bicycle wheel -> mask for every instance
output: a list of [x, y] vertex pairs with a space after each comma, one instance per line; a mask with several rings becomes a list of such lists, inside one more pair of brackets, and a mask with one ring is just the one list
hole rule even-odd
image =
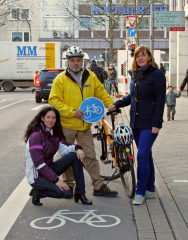
[[121, 180], [125, 191], [129, 198], [133, 198], [135, 194], [136, 188], [136, 182], [134, 169], [134, 165], [129, 162], [130, 161], [127, 155], [125, 148], [121, 147], [123, 148], [120, 148], [119, 156], [120, 174]]
[[86, 218], [86, 222], [89, 226], [96, 227], [110, 227], [118, 225], [121, 221], [118, 217], [110, 215], [95, 215], [97, 216], [92, 216], [87, 219]]
[[51, 217], [42, 217], [44, 218], [40, 218], [33, 220], [30, 224], [30, 226], [37, 229], [52, 229], [57, 228], [62, 226], [67, 222], [62, 218], [57, 217], [51, 221]]
[[101, 177], [105, 179], [106, 180], [112, 180], [116, 179], [120, 177], [120, 173], [118, 172], [114, 166], [114, 163], [112, 155], [112, 151], [107, 140], [106, 134], [105, 133], [103, 128], [102, 126], [101, 130], [98, 130], [98, 133], [93, 134], [94, 143], [95, 147], [96, 157], [97, 158], [99, 162], [100, 172]]

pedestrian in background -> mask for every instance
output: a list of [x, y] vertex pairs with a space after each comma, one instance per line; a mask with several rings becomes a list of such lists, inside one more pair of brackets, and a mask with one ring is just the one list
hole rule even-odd
[[89, 69], [96, 74], [97, 77], [102, 84], [104, 84], [104, 80], [103, 73], [101, 67], [97, 66], [96, 61], [94, 60], [92, 60], [91, 64]]
[[34, 77], [34, 84], [35, 86], [37, 79], [38, 81], [39, 76], [38, 71], [36, 71]]
[[166, 95], [166, 99], [167, 115], [167, 121], [170, 121], [170, 113], [171, 115], [171, 120], [174, 120], [174, 116], [176, 112], [175, 108], [176, 104], [176, 98], [179, 98], [181, 94], [181, 92], [177, 93], [173, 92], [174, 88], [172, 86], [168, 86], [168, 93]]
[[[113, 64], [110, 64], [110, 78], [109, 76], [111, 84], [112, 85], [113, 84], [115, 88], [116, 92], [117, 93], [118, 93], [118, 89], [116, 83], [117, 74], [116, 69], [115, 69]], [[112, 86], [111, 87], [112, 89]]]
[[166, 74], [166, 70], [162, 63], [160, 63], [160, 70], [165, 74]]
[[135, 51], [132, 66], [130, 73], [131, 77], [130, 90], [130, 94], [126, 96], [121, 100], [114, 103], [110, 108], [112, 111], [119, 108], [131, 105], [130, 112], [130, 126], [132, 129], [135, 141], [138, 149], [137, 158], [137, 188], [135, 198], [132, 204], [141, 205], [145, 200], [145, 198], [151, 198], [155, 197], [155, 174], [152, 153], [152, 147], [162, 126], [166, 91], [166, 79], [164, 73], [158, 69], [158, 67], [154, 60], [154, 58], [147, 46], [143, 45], [137, 47]]
[[179, 89], [179, 94], [182, 90], [183, 92], [183, 90], [185, 86], [188, 81], [188, 68], [186, 71], [186, 74], [181, 85]]
[[[85, 154], [85, 158], [83, 160], [84, 166], [86, 170], [89, 174], [91, 178], [93, 187], [93, 196], [99, 196], [114, 197], [119, 193], [112, 190], [104, 184], [104, 179], [100, 175], [99, 163], [96, 157], [95, 149], [91, 127], [92, 124], [87, 122], [83, 120], [84, 116], [84, 112], [80, 110], [80, 106], [82, 102], [86, 99], [90, 97], [94, 97], [100, 99], [104, 104], [107, 109], [115, 102], [109, 95], [106, 91], [101, 83], [95, 74], [90, 70], [83, 68], [83, 59], [84, 55], [83, 51], [80, 47], [72, 46], [67, 51], [66, 56], [68, 60], [68, 68], [54, 79], [52, 87], [49, 98], [49, 104], [54, 107], [58, 110], [61, 116], [61, 123], [63, 127], [63, 132], [68, 142], [72, 143], [72, 145], [75, 141], [82, 147]], [[69, 187], [74, 188], [74, 178], [73, 173], [70, 167], [63, 175], [63, 180], [67, 183]], [[101, 68], [99, 67], [101, 71], [102, 72]]]
[[99, 66], [101, 67], [103, 75], [104, 80], [107, 80], [108, 79], [108, 75], [106, 71], [103, 66], [104, 65]]

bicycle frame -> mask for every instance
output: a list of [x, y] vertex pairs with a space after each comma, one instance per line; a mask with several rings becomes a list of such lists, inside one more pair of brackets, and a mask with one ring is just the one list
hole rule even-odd
[[[108, 142], [110, 146], [112, 146], [112, 142], [108, 131], [107, 127], [112, 131], [110, 132], [114, 132], [115, 126], [114, 121], [115, 123], [115, 117], [111, 116], [111, 117], [112, 126], [107, 122], [103, 116], [102, 120], [102, 124], [107, 137]], [[116, 156], [113, 157], [116, 168], [120, 169], [117, 167], [117, 160], [116, 151], [114, 151], [114, 155]]]

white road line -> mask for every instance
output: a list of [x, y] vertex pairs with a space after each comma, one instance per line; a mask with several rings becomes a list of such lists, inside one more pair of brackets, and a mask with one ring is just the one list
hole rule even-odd
[[29, 199], [30, 198], [29, 193], [31, 189], [28, 184], [26, 177], [25, 177], [13, 192], [7, 200], [0, 209], [0, 240], [4, 240], [8, 233], [26, 204]]
[[0, 108], [0, 110], [13, 105], [18, 103], [21, 102], [25, 101], [25, 99], [24, 99], [22, 100], [21, 100], [17, 102], [10, 104]]
[[30, 110], [37, 110], [45, 105], [40, 105], [36, 107]]
[[5, 99], [1, 100], [1, 102], [3, 102], [7, 100], [8, 99]]

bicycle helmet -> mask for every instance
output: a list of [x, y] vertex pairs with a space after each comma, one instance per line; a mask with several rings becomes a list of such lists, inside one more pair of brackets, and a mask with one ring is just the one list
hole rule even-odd
[[118, 143], [123, 145], [127, 145], [131, 144], [132, 140], [133, 142], [133, 137], [132, 130], [127, 126], [123, 124], [119, 124], [114, 131], [114, 138]]
[[83, 51], [80, 47], [74, 46], [73, 46], [69, 48], [68, 49], [66, 53], [66, 57], [68, 58], [73, 57], [82, 57], [83, 59], [84, 55]]

